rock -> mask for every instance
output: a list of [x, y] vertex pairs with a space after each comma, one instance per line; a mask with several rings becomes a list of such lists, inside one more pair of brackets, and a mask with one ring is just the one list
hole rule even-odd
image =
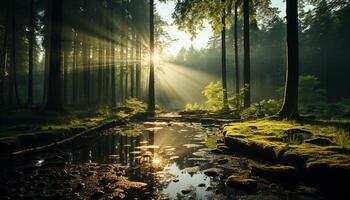
[[219, 176], [222, 172], [223, 170], [219, 168], [210, 168], [205, 170], [204, 169], [203, 173], [208, 176], [213, 177]]
[[83, 183], [78, 183], [76, 189], [78, 191], [80, 191], [84, 189], [85, 188], [85, 184]]
[[250, 125], [250, 126], [247, 127], [253, 130], [257, 130], [258, 128], [259, 127], [255, 126]]
[[218, 149], [213, 149], [212, 148], [211, 153], [216, 154], [221, 154], [224, 152], [222, 150]]
[[53, 167], [53, 168], [57, 167], [58, 168], [62, 168], [66, 166], [68, 164], [65, 162], [43, 162], [45, 163], [41, 166], [44, 168], [46, 167], [50, 168]]
[[256, 176], [260, 176], [271, 180], [280, 181], [284, 181], [288, 183], [295, 183], [297, 179], [298, 174], [296, 168], [292, 166], [274, 165], [275, 166], [258, 165], [254, 165], [256, 166], [252, 166], [251, 171], [252, 175]]
[[224, 158], [222, 158], [217, 161], [219, 165], [220, 164], [224, 164], [228, 163], [229, 160]]
[[190, 189], [185, 189], [181, 190], [181, 193], [184, 194], [188, 194], [192, 192], [192, 190]]
[[95, 200], [96, 198], [96, 200], [102, 198], [104, 194], [104, 192], [100, 190], [97, 191], [91, 196], [92, 197], [90, 198]]
[[174, 179], [173, 182], [179, 182], [179, 179]]
[[213, 187], [209, 186], [205, 189], [205, 191], [209, 191], [213, 189], [211, 188]]
[[293, 143], [301, 144], [305, 139], [307, 139], [311, 138], [312, 134], [310, 131], [308, 131], [300, 129], [289, 129], [283, 132], [288, 136], [288, 142]]
[[199, 167], [187, 167], [189, 168], [185, 168], [180, 172], [185, 173], [187, 173], [191, 175], [195, 174], [199, 171]]
[[328, 139], [326, 138], [317, 138], [315, 139], [310, 139], [305, 141], [305, 143], [308, 143], [320, 146], [330, 146], [334, 145], [334, 143]]
[[229, 176], [225, 183], [227, 186], [236, 188], [247, 191], [251, 191], [255, 189], [257, 186], [257, 184], [256, 180], [247, 178], [239, 177], [241, 176], [237, 176], [231, 175], [233, 176]]
[[204, 183], [202, 183], [197, 186], [199, 187], [205, 187], [207, 185]]

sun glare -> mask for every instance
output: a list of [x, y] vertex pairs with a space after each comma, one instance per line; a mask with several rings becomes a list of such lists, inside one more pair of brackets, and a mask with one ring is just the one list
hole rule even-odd
[[159, 54], [155, 53], [153, 57], [153, 60], [154, 64], [158, 64], [160, 62], [160, 58]]

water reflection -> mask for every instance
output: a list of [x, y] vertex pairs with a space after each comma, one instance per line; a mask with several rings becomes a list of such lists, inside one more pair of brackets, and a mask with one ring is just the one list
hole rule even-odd
[[[175, 123], [171, 124], [165, 123], [152, 123], [148, 122], [133, 129], [129, 127], [120, 130], [116, 130], [114, 134], [109, 134], [99, 138], [93, 145], [79, 150], [72, 153], [72, 163], [78, 164], [87, 162], [108, 163], [119, 163], [127, 166], [126, 174], [130, 180], [135, 181], [146, 182], [148, 185], [146, 193], [153, 197], [163, 196], [172, 199], [183, 198], [187, 195], [182, 190], [192, 190], [189, 195], [193, 198], [200, 199], [210, 199], [215, 194], [209, 187], [216, 180], [212, 180], [200, 172], [200, 167], [205, 167], [209, 166], [209, 158], [205, 158], [208, 149], [203, 143], [205, 136], [205, 130], [199, 124], [191, 124]], [[198, 170], [189, 172], [183, 169], [197, 166]], [[203, 152], [202, 154], [197, 152]]]

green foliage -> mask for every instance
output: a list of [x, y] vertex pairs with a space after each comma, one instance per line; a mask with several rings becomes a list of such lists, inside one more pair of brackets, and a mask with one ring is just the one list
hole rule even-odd
[[313, 104], [321, 103], [325, 101], [325, 94], [324, 96], [325, 91], [321, 88], [321, 84], [317, 77], [312, 75], [307, 75], [303, 76], [299, 76], [299, 103], [303, 106], [305, 106]]
[[215, 112], [221, 110], [223, 107], [223, 100], [222, 83], [219, 81], [215, 82], [217, 83], [212, 82], [208, 85], [207, 85], [202, 93], [207, 99], [204, 105], [204, 109], [208, 110], [209, 111], [213, 111]]
[[270, 116], [274, 115], [278, 112], [281, 107], [282, 103], [281, 100], [269, 99], [265, 99], [261, 101], [253, 104], [250, 107], [246, 109], [241, 112], [241, 118], [244, 119], [253, 119]]
[[334, 142], [340, 146], [344, 148], [350, 148], [350, 134], [348, 130], [348, 132], [344, 130], [339, 130], [336, 135], [334, 139]]
[[185, 109], [185, 111], [198, 111], [203, 110], [202, 106], [196, 103], [194, 104], [186, 104]]

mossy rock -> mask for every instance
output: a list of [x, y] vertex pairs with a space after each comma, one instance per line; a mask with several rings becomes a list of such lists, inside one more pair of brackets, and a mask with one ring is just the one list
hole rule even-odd
[[333, 142], [326, 138], [317, 138], [313, 139], [310, 139], [303, 142], [308, 143], [320, 146], [329, 146], [336, 145]]
[[227, 186], [239, 189], [246, 191], [252, 191], [256, 189], [257, 185], [257, 181], [253, 179], [247, 178], [246, 178], [239, 176], [238, 176], [233, 175], [228, 177], [225, 183]]
[[298, 175], [298, 173], [295, 167], [291, 166], [279, 165], [268, 166], [264, 165], [255, 165], [251, 167], [251, 171], [252, 175], [256, 176], [260, 176], [274, 181], [279, 181], [287, 183], [295, 183], [297, 179]]

